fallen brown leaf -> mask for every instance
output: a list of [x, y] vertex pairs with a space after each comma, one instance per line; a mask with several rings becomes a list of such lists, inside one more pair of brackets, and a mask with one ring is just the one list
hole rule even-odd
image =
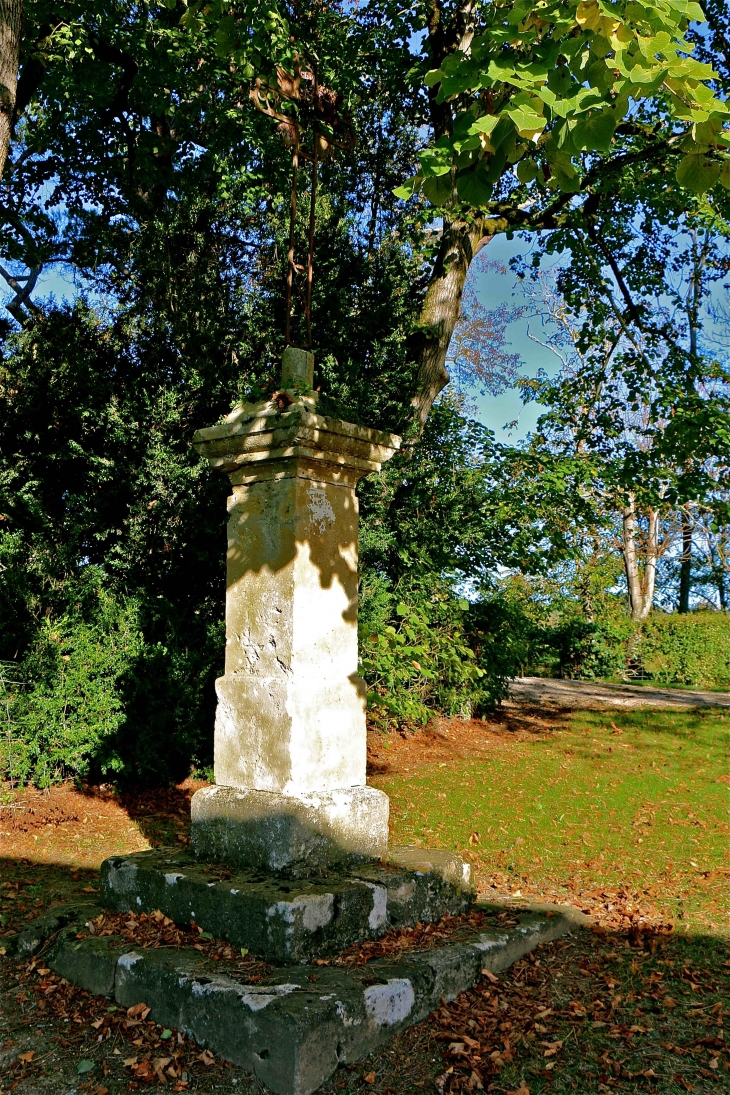
[[147, 1006], [146, 1003], [142, 1002], [127, 1009], [127, 1016], [131, 1018], [141, 1017], [143, 1020], [150, 1010]]

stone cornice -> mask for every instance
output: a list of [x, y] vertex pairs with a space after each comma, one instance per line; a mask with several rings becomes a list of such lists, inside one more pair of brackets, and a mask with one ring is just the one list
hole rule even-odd
[[[379, 470], [382, 464], [393, 456], [402, 443], [399, 436], [317, 414], [315, 397], [299, 396], [281, 411], [274, 401], [238, 405], [221, 423], [197, 431], [192, 441], [196, 451], [210, 462], [211, 466], [228, 474], [234, 483], [280, 475], [303, 474], [310, 478], [319, 469], [327, 479], [338, 472], [348, 481]], [[297, 393], [286, 393], [288, 398]]]

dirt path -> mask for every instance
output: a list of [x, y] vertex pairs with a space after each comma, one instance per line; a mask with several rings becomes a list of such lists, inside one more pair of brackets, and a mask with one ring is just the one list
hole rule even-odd
[[619, 684], [610, 684], [579, 680], [562, 680], [533, 677], [524, 677], [512, 681], [510, 685], [510, 700], [520, 704], [527, 703], [573, 709], [598, 709], [608, 707], [636, 708], [645, 706], [658, 707], [730, 707], [730, 693], [672, 689], [650, 686]]

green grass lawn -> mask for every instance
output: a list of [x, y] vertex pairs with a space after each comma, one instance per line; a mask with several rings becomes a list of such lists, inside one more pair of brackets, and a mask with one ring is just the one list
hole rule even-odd
[[[397, 1076], [393, 1062], [381, 1061], [374, 1091], [406, 1093], [424, 1089], [451, 1095], [483, 1090], [506, 1095], [683, 1095], [730, 1091], [730, 1054], [723, 1027], [730, 1013], [730, 957], [728, 917], [728, 736], [730, 713], [718, 709], [613, 711], [562, 714], [529, 737], [506, 733], [470, 757], [411, 765], [409, 770], [372, 779], [391, 796], [392, 842], [458, 848], [473, 861], [482, 890], [575, 903], [596, 915], [597, 927], [544, 947], [503, 974], [497, 985], [483, 983], [437, 1012], [430, 1040], [419, 1059], [432, 1052], [434, 1077], [414, 1083]], [[355, 1082], [337, 1090], [360, 1091]], [[409, 1059], [406, 1040], [398, 1052]]]
[[677, 928], [721, 934], [728, 932], [728, 737], [730, 713], [717, 709], [682, 711], [642, 709], [567, 713], [560, 726], [526, 740], [504, 740], [490, 756], [425, 765], [408, 774], [373, 779], [391, 798], [392, 843], [456, 848], [466, 853], [474, 864], [480, 885], [492, 884], [503, 891], [584, 893], [623, 889], [676, 921]]

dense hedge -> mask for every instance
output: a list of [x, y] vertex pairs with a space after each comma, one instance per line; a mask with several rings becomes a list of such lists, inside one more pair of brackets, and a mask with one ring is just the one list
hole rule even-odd
[[657, 682], [703, 688], [730, 688], [730, 613], [700, 611], [681, 615], [656, 613], [645, 622], [636, 638], [635, 655], [639, 658], [644, 669]]
[[636, 676], [661, 684], [695, 688], [730, 689], [730, 613], [699, 611], [683, 614], [655, 611], [641, 624], [633, 623], [625, 612], [617, 611], [591, 622], [580, 616], [570, 616], [551, 627], [535, 624], [526, 643], [524, 672], [573, 678], [619, 680]]

